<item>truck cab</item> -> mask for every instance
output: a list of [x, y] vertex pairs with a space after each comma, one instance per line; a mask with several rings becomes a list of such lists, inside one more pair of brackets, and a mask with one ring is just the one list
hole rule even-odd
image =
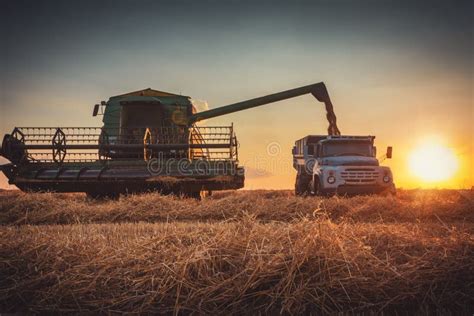
[[[376, 148], [374, 144], [375, 136], [354, 136], [310, 135], [296, 141], [293, 150], [293, 165], [297, 172], [295, 187], [295, 195], [348, 194], [395, 193], [395, 187], [391, 170], [386, 166], [380, 166], [380, 162], [376, 157]], [[392, 158], [392, 148], [388, 147], [384, 158]]]

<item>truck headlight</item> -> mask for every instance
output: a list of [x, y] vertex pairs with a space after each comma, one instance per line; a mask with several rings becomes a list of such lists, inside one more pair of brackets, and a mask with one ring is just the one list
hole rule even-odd
[[330, 176], [327, 178], [327, 182], [330, 184], [336, 183], [335, 182], [336, 180], [334, 176]]
[[390, 177], [386, 175], [386, 176], [383, 177], [383, 181], [386, 183], [390, 182]]

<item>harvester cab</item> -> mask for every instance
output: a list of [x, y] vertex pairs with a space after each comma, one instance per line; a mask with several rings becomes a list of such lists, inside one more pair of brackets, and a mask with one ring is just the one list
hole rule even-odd
[[190, 97], [150, 89], [146, 89], [112, 97], [107, 102], [103, 101], [93, 109], [93, 116], [103, 115], [103, 127], [18, 127], [4, 137], [1, 154], [13, 163], [1, 167], [11, 183], [23, 190], [71, 192], [85, 192], [92, 196], [117, 195], [121, 193], [157, 190], [162, 192], [197, 197], [203, 192], [243, 188], [244, 182], [244, 168], [238, 164], [237, 139], [232, 126], [199, 126], [199, 121], [307, 94], [311, 94], [325, 105], [329, 124], [328, 135], [340, 135], [332, 104], [323, 82], [288, 90], [204, 111], [197, 112]]
[[[102, 102], [103, 124], [99, 141], [102, 146], [101, 154], [105, 157], [117, 159], [117, 158], [140, 159], [141, 155], [146, 160], [157, 157], [158, 151], [163, 158], [190, 158], [196, 150], [192, 148], [179, 147], [159, 150], [147, 149], [135, 147], [131, 148], [116, 146], [116, 149], [106, 150], [107, 145], [143, 144], [180, 145], [185, 145], [191, 142], [196, 144], [200, 130], [190, 128], [187, 123], [187, 118], [196, 112], [190, 97], [149, 89], [112, 97], [106, 102]], [[96, 105], [93, 113], [97, 113], [98, 104]]]

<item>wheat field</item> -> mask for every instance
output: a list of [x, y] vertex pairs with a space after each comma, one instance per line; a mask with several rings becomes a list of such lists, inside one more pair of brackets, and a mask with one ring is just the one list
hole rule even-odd
[[88, 199], [83, 194], [69, 194], [0, 192], [0, 312], [61, 313], [108, 313], [213, 314], [300, 314], [369, 313], [472, 314], [474, 310], [474, 192], [447, 190], [400, 190], [396, 197], [371, 196], [315, 198], [295, 197], [291, 191], [253, 191], [221, 192], [201, 201], [149, 194], [122, 197], [118, 200], [100, 201]]

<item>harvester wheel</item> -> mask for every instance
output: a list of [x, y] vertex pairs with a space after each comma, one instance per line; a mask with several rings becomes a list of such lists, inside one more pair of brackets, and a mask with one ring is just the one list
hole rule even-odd
[[193, 198], [191, 199], [201, 200], [211, 195], [212, 193], [213, 192], [209, 190], [191, 191], [184, 190], [179, 192], [178, 195], [179, 196], [186, 198]]
[[201, 200], [201, 192], [199, 191], [184, 191], [180, 193], [180, 197], [181, 196], [185, 198], [190, 198], [198, 200]]
[[121, 193], [115, 192], [106, 192], [88, 191], [90, 192], [86, 192], [86, 194], [88, 198], [100, 200], [107, 199], [115, 200], [119, 198], [120, 194]]
[[212, 195], [212, 191], [210, 190], [204, 190], [200, 191], [200, 198], [203, 199], [211, 196]]

